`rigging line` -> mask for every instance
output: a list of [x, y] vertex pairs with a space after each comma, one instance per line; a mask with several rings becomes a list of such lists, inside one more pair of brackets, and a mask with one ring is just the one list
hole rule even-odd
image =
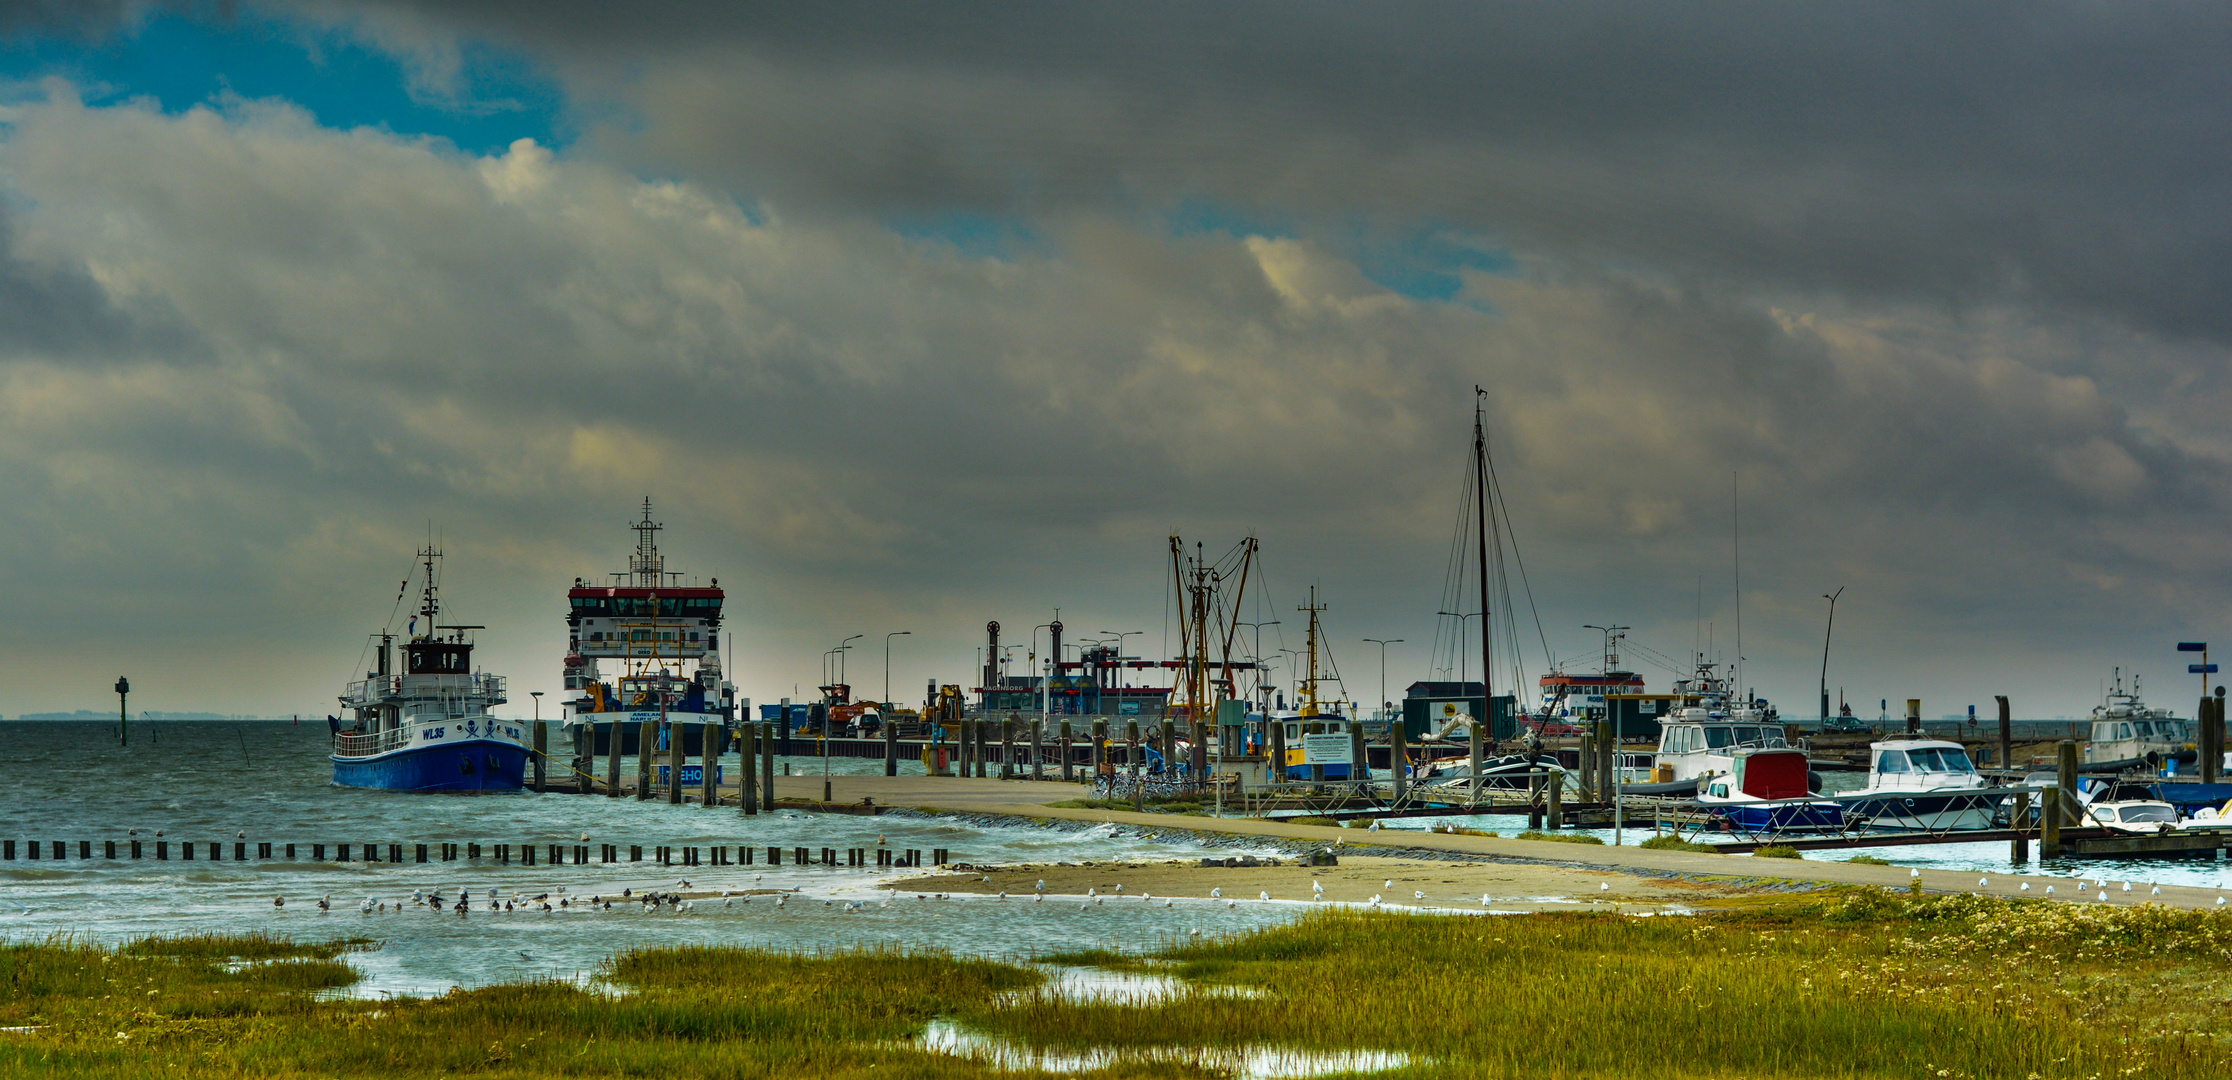
[[1519, 569], [1522, 583], [1547, 661], [1550, 654], [1546, 634], [1540, 621], [1539, 610], [1531, 591], [1531, 583], [1524, 568], [1523, 556], [1520, 551], [1515, 529], [1509, 513], [1502, 486], [1494, 465], [1492, 451], [1486, 454], [1491, 484], [1491, 492], [1504, 520], [1504, 532], [1510, 539], [1513, 558]]

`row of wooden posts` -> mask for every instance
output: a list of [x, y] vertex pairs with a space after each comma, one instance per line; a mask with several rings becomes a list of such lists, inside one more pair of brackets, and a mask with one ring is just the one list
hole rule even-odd
[[[588, 844], [543, 844], [417, 843], [413, 845], [368, 843], [360, 844], [331, 844], [332, 861], [395, 864], [490, 860], [499, 865], [537, 865], [538, 850], [548, 865], [590, 865], [593, 851]], [[715, 846], [652, 846], [650, 860], [662, 866], [753, 865], [761, 849], [746, 845]], [[329, 845], [234, 841], [231, 845], [231, 861], [297, 861], [299, 849], [307, 848], [309, 862], [328, 862]], [[880, 847], [843, 849], [844, 866], [860, 867], [872, 864], [881, 868], [922, 867], [923, 852]], [[172, 859], [173, 840], [99, 841], [101, 860]], [[23, 840], [23, 855], [28, 859], [62, 861], [70, 856], [71, 842]], [[593, 861], [604, 864], [645, 862], [645, 847], [628, 845], [624, 861], [620, 844], [598, 844]], [[196, 851], [206, 849], [205, 861], [225, 861], [225, 843], [176, 841], [178, 861], [196, 861]], [[838, 865], [839, 848], [792, 847], [793, 865]], [[90, 862], [96, 858], [94, 840], [75, 841], [77, 860]], [[18, 840], [0, 840], [0, 862], [18, 859]], [[764, 847], [766, 866], [783, 864], [783, 847]], [[950, 859], [950, 850], [932, 848], [930, 866], [944, 866]]]

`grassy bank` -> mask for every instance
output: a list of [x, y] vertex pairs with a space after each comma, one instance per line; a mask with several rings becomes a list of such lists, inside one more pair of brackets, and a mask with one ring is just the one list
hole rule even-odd
[[[1764, 901], [1739, 913], [1685, 919], [1574, 915], [1480, 918], [1326, 912], [1294, 925], [1145, 958], [1093, 951], [1059, 961], [1178, 974], [1197, 990], [1160, 1003], [1124, 1006], [1073, 1002], [1035, 991], [1036, 971], [982, 961], [883, 952], [807, 957], [717, 947], [629, 953], [606, 966], [603, 992], [550, 983], [497, 987], [418, 1001], [321, 1000], [314, 991], [348, 984], [347, 943], [303, 946], [259, 938], [147, 942], [110, 950], [63, 942], [0, 946], [0, 1026], [40, 1025], [33, 1033], [0, 1035], [0, 1075], [361, 1077], [980, 1076], [976, 1063], [911, 1050], [905, 1042], [935, 1016], [1046, 1048], [1273, 1045], [1406, 1051], [1416, 1063], [1398, 1075], [1547, 1077], [2194, 1078], [2232, 1075], [2223, 986], [2232, 969], [2232, 914], [1850, 892]], [[1165, 1062], [1106, 1070], [1102, 1075], [1197, 1076], [1187, 1065]], [[1213, 992], [1222, 985], [1252, 987], [1249, 997]]]

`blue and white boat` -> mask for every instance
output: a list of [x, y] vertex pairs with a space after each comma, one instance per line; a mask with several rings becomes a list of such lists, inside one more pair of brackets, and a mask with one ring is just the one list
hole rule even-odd
[[489, 708], [507, 702], [505, 678], [474, 669], [469, 632], [483, 627], [438, 624], [437, 568], [440, 552], [430, 546], [420, 552], [425, 577], [420, 610], [411, 621], [401, 651], [402, 670], [394, 670], [394, 634], [378, 634], [376, 666], [365, 679], [349, 683], [339, 701], [353, 725], [331, 716], [335, 785], [405, 791], [516, 791], [522, 789], [529, 762], [528, 724], [491, 715]]

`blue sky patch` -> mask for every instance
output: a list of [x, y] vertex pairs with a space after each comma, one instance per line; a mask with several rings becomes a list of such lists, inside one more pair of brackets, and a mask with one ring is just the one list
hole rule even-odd
[[0, 43], [0, 75], [25, 82], [58, 75], [79, 84], [89, 101], [148, 96], [173, 115], [231, 93], [247, 98], [280, 98], [312, 112], [324, 126], [344, 129], [367, 125], [404, 135], [441, 137], [476, 155], [501, 151], [517, 138], [530, 137], [547, 146], [565, 145], [574, 133], [564, 119], [565, 102], [559, 83], [540, 72], [524, 54], [472, 43], [463, 46], [463, 70], [455, 101], [413, 95], [410, 70], [396, 57], [332, 29], [246, 17], [198, 19], [163, 12], [101, 40], [88, 42], [61, 36], [25, 35]]

